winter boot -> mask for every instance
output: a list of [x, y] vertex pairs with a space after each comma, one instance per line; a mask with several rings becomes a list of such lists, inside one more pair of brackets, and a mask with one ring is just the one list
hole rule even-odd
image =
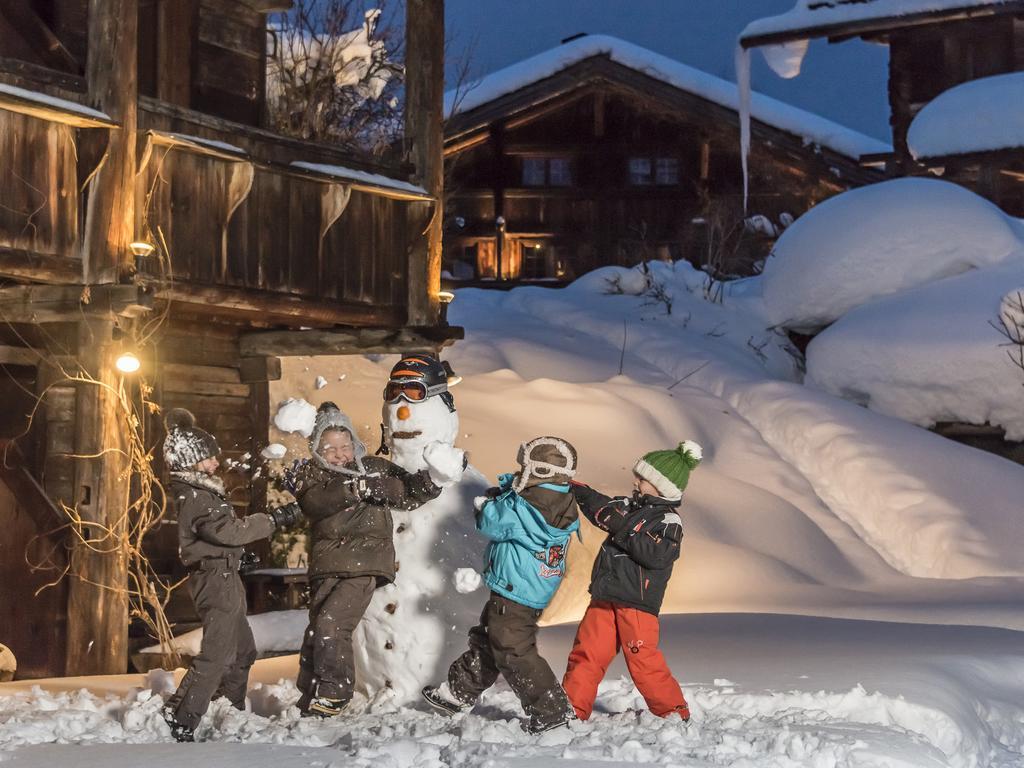
[[539, 734], [565, 726], [569, 726], [572, 721], [579, 720], [574, 712], [570, 711], [559, 719], [546, 719], [533, 715], [530, 720], [521, 722], [521, 728], [525, 731], [532, 734]]
[[683, 704], [678, 706], [668, 715], [677, 714], [681, 718], [684, 723], [688, 723], [690, 719], [690, 712], [687, 704]]
[[194, 733], [193, 729], [177, 721], [172, 711], [165, 709], [163, 713], [163, 717], [169, 728], [172, 736], [178, 743], [189, 743], [194, 742]]
[[422, 689], [421, 693], [424, 699], [434, 707], [448, 714], [453, 715], [468, 711], [472, 705], [458, 699], [451, 690], [446, 681], [439, 686], [427, 686]]
[[329, 718], [338, 716], [344, 714], [350, 702], [339, 699], [319, 696], [313, 698], [310, 702], [308, 708], [302, 712], [303, 716], [313, 716], [323, 718]]

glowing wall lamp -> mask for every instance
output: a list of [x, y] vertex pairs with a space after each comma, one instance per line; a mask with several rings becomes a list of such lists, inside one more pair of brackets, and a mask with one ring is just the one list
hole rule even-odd
[[447, 318], [448, 308], [455, 297], [455, 293], [448, 291], [441, 291], [438, 293], [438, 297], [440, 304], [440, 320], [442, 325], [447, 325], [448, 321]]
[[118, 371], [124, 374], [131, 374], [135, 373], [140, 369], [141, 365], [140, 361], [136, 355], [130, 352], [127, 352], [120, 355], [115, 362], [115, 366]]

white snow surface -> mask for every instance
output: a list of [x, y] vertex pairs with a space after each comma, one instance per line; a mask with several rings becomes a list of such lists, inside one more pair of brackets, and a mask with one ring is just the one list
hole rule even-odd
[[[520, 730], [518, 701], [503, 682], [492, 688], [471, 713], [453, 719], [419, 707], [388, 713], [355, 714], [333, 722], [297, 716], [296, 656], [258, 662], [251, 677], [250, 711], [236, 712], [225, 699], [216, 700], [196, 733], [201, 743], [182, 746], [172, 742], [159, 710], [181, 672], [0, 684], [0, 760], [14, 768], [46, 768], [67, 763], [84, 768], [179, 768], [183, 760], [229, 768], [322, 766], [326, 768], [538, 768], [560, 764], [573, 768], [620, 768], [655, 765], [766, 768], [1009, 768], [1021, 765], [1024, 740], [1019, 703], [1024, 693], [1024, 666], [1019, 633], [1002, 630], [791, 617], [720, 614], [663, 617], [662, 648], [688, 695], [692, 713], [690, 725], [649, 715], [618, 658], [601, 687], [592, 720], [534, 737]], [[571, 644], [574, 626], [542, 629], [539, 647], [560, 675]]]
[[[941, 420], [1003, 426], [1009, 439], [1024, 440], [1024, 373], [1006, 353], [1007, 338], [992, 325], [998, 324], [1008, 285], [1024, 285], [1024, 261], [997, 268], [974, 270], [869, 303], [850, 311], [812, 341], [807, 352], [807, 384], [865, 405], [872, 410], [928, 427]], [[1021, 526], [987, 532], [986, 539], [1015, 538]], [[978, 509], [974, 522], [982, 524], [984, 510]]]
[[913, 157], [920, 159], [1024, 147], [1024, 72], [1015, 72], [978, 79], [960, 84], [944, 92], [922, 108], [915, 117], [908, 131], [907, 142]]
[[289, 398], [280, 403], [274, 418], [274, 426], [283, 433], [296, 432], [307, 438], [311, 436], [314, 429], [317, 408], [302, 398]]
[[824, 201], [801, 216], [780, 237], [766, 263], [763, 275], [764, 306], [771, 324], [802, 331], [813, 331], [825, 326], [862, 303], [970, 269], [1024, 260], [1021, 222], [1006, 215], [992, 203], [959, 186], [934, 179], [904, 178], [855, 189]]
[[419, 197], [430, 198], [429, 193], [422, 187], [403, 180], [397, 179], [381, 174], [349, 168], [344, 166], [329, 164], [312, 163], [303, 161], [292, 161], [291, 166], [304, 170], [335, 177], [340, 180], [370, 187], [411, 194]]
[[[308, 619], [308, 612], [304, 610], [284, 610], [252, 615], [248, 616], [248, 621], [253, 633], [257, 649], [262, 654], [288, 652], [296, 652], [301, 648], [303, 635]], [[174, 638], [173, 646], [178, 653], [194, 656], [199, 653], [203, 635], [202, 627]], [[152, 645], [141, 650], [142, 653], [162, 653], [161, 645]]]
[[37, 103], [43, 106], [49, 107], [58, 111], [70, 113], [113, 124], [116, 122], [110, 116], [103, 112], [81, 104], [40, 92], [22, 88], [5, 83], [0, 83], [0, 92], [21, 99]]
[[[463, 113], [551, 76], [586, 59], [598, 56], [607, 56], [613, 61], [687, 92], [738, 112], [740, 108], [739, 96], [736, 84], [626, 41], [607, 35], [587, 35], [531, 57], [485, 76], [465, 89], [448, 91], [445, 95], [445, 115]], [[808, 143], [824, 146], [848, 157], [857, 158], [864, 154], [891, 152], [889, 145], [831, 121], [756, 92], [751, 100], [751, 114], [754, 119], [802, 138]]]
[[896, 18], [913, 14], [989, 6], [997, 7], [1012, 0], [796, 0], [794, 7], [788, 12], [774, 16], [758, 19], [748, 24], [740, 36], [741, 40], [776, 33], [804, 34], [808, 37], [816, 37], [827, 33], [822, 28], [833, 25], [870, 20]]

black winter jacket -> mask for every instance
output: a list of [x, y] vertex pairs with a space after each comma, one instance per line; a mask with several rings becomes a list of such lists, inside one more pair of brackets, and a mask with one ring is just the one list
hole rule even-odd
[[581, 511], [594, 524], [609, 534], [600, 551], [593, 568], [590, 592], [594, 599], [623, 604], [655, 615], [659, 614], [674, 563], [679, 556], [682, 533], [681, 519], [678, 513], [680, 502], [647, 495], [627, 497], [609, 497], [585, 485], [573, 483], [572, 489]]

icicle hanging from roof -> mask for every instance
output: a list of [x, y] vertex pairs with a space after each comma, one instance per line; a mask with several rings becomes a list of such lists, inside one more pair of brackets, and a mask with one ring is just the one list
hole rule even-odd
[[737, 82], [739, 89], [739, 109], [741, 144], [741, 157], [743, 180], [743, 212], [747, 212], [749, 188], [749, 167], [751, 104], [751, 76], [750, 51], [737, 44], [735, 59]]

